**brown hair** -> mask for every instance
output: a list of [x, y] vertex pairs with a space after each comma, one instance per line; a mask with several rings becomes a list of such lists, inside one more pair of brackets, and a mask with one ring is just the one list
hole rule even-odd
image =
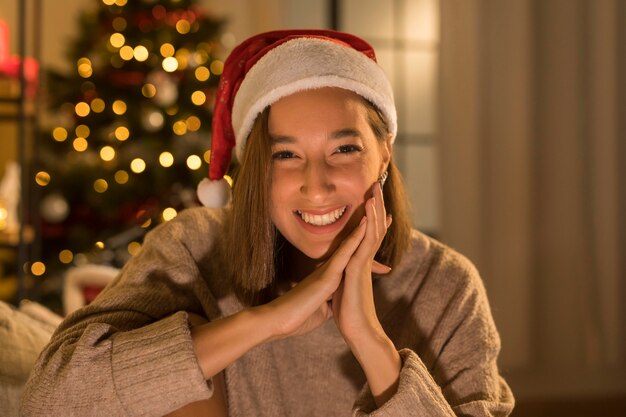
[[[232, 211], [227, 223], [225, 241], [226, 256], [237, 254], [237, 263], [227, 262], [237, 296], [244, 302], [250, 305], [256, 305], [268, 301], [275, 295], [276, 275], [280, 273], [282, 263], [282, 247], [287, 243], [272, 223], [270, 216], [271, 150], [268, 127], [269, 106], [256, 119], [246, 144], [240, 166], [234, 180]], [[383, 190], [386, 212], [393, 215], [393, 221], [375, 257], [377, 261], [393, 267], [397, 264], [408, 246], [411, 226], [408, 214], [408, 205], [403, 180], [391, 157], [388, 167], [388, 177]], [[388, 128], [381, 113], [373, 104], [364, 100], [367, 110], [368, 122], [379, 142], [385, 141], [389, 133]]]

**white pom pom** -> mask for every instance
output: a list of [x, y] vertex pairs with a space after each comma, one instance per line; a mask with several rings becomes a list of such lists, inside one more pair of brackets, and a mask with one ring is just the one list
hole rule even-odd
[[224, 207], [230, 203], [231, 197], [231, 190], [227, 181], [223, 178], [219, 180], [212, 181], [205, 177], [198, 185], [197, 190], [197, 194], [200, 201], [204, 206], [217, 208]]

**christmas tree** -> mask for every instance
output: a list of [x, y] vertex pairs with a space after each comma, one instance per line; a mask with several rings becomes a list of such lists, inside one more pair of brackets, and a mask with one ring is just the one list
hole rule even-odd
[[80, 15], [78, 35], [70, 45], [68, 57], [74, 69], [71, 74], [50, 73], [47, 82], [47, 94], [54, 121], [40, 142], [40, 169], [35, 179], [41, 190], [40, 208], [43, 267], [40, 272], [47, 276], [66, 269], [71, 264], [88, 262], [107, 263], [120, 266], [140, 248], [141, 239], [145, 232], [159, 223], [171, 219], [180, 209], [196, 204], [195, 186], [206, 175], [210, 144], [211, 111], [216, 87], [224, 63], [219, 59], [224, 54], [219, 39], [222, 22], [204, 13], [193, 0], [94, 0], [92, 8]]

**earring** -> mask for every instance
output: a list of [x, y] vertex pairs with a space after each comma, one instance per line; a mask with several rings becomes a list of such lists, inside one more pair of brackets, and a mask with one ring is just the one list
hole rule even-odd
[[388, 175], [388, 171], [386, 171], [378, 178], [378, 182], [380, 183], [381, 188], [383, 187], [387, 179]]

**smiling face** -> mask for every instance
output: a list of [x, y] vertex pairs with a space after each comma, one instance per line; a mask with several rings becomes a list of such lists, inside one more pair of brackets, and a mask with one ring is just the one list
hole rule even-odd
[[389, 140], [379, 141], [370, 127], [366, 105], [361, 97], [350, 91], [337, 88], [322, 88], [297, 93], [281, 99], [273, 104], [270, 109], [268, 122], [272, 159], [270, 198], [271, 202], [270, 212], [271, 220], [283, 236], [297, 249], [311, 259], [319, 260], [327, 258], [336, 248], [341, 241], [359, 222], [365, 213], [363, 204], [371, 195], [371, 187], [385, 170], [391, 157]]

